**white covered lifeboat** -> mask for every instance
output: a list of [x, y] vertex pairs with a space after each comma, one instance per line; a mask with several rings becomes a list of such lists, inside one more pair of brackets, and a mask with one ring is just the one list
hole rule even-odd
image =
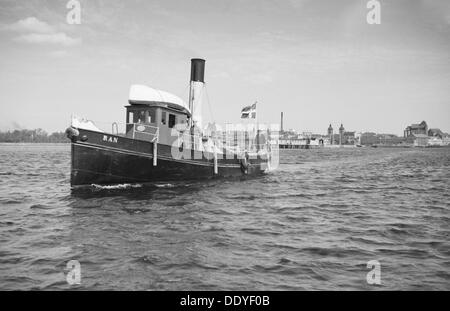
[[146, 105], [165, 105], [171, 108], [177, 109], [182, 111], [190, 116], [191, 112], [188, 106], [182, 99], [175, 95], [165, 91], [159, 90], [143, 85], [133, 85], [130, 87], [129, 98], [129, 103], [133, 105], [137, 105], [141, 104]]

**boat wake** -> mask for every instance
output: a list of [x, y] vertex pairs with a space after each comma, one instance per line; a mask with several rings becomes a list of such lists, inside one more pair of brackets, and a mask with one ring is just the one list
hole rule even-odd
[[165, 183], [167, 184], [154, 184], [155, 187], [162, 188], [171, 188], [175, 187], [175, 185], [170, 183]]
[[104, 185], [92, 184], [91, 187], [95, 190], [118, 190], [125, 189], [140, 188], [144, 186], [141, 184], [126, 184], [108, 185]]

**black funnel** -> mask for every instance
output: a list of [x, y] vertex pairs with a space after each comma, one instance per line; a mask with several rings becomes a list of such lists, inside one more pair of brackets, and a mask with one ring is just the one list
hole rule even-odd
[[204, 59], [200, 59], [194, 58], [196, 59], [191, 59], [191, 81], [199, 82], [203, 82], [204, 84], [205, 61]]

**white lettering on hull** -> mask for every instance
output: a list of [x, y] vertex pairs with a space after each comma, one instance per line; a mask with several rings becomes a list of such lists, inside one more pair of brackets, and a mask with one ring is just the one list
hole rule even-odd
[[106, 135], [103, 135], [103, 141], [106, 142], [114, 143], [118, 143], [118, 137], [114, 137]]

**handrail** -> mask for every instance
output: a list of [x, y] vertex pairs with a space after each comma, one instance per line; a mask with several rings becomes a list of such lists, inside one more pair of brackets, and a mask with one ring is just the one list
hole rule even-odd
[[[209, 141], [217, 148], [221, 149], [225, 149], [232, 153], [240, 155], [246, 152], [255, 154], [259, 152], [268, 153], [276, 149], [277, 142], [269, 139], [264, 143], [257, 144], [257, 138], [248, 138], [244, 140], [235, 140], [233, 139], [229, 140], [225, 140], [218, 136], [201, 136], [194, 134], [183, 132], [178, 132], [178, 147], [182, 147], [180, 146], [183, 145], [188, 148], [201, 151], [206, 150], [209, 146], [205, 143]], [[207, 141], [204, 141], [204, 137], [208, 139]]]

